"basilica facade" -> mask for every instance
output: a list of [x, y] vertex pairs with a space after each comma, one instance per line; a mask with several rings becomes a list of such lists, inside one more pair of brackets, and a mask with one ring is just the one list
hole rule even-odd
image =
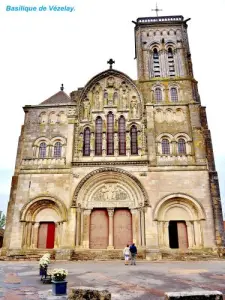
[[25, 117], [19, 141], [14, 175], [12, 179], [11, 192], [8, 207], [6, 228], [2, 253], [9, 255], [24, 253], [37, 253], [41, 250], [55, 251], [56, 258], [87, 257], [96, 257], [103, 254], [110, 257], [117, 257], [126, 244], [135, 243], [143, 257], [150, 259], [160, 258], [164, 251], [200, 251], [211, 250], [224, 246], [222, 214], [218, 180], [215, 168], [210, 132], [208, 128], [205, 108], [201, 104], [196, 82], [193, 73], [187, 30], [187, 21], [181, 16], [138, 18], [135, 22], [135, 45], [138, 79], [134, 80], [122, 72], [114, 69], [113, 60], [109, 60], [109, 69], [98, 74], [87, 82], [86, 86], [67, 95], [62, 86], [59, 92], [37, 105], [28, 105], [24, 107]]

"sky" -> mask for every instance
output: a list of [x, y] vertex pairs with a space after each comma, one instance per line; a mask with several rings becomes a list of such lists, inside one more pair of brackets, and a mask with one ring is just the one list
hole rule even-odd
[[[130, 0], [9, 0], [0, 0], [0, 26], [1, 30], [0, 65], [1, 111], [0, 125], [1, 135], [0, 162], [0, 210], [6, 212], [9, 197], [11, 177], [14, 170], [18, 139], [24, 118], [23, 105], [37, 105], [58, 91], [62, 82], [65, 87], [65, 92], [69, 94], [72, 91], [84, 86], [93, 76], [108, 68], [107, 61], [111, 57], [116, 61], [114, 68], [125, 73], [133, 79], [137, 79], [134, 40], [134, 25], [131, 21], [141, 17], [155, 16], [155, 12], [151, 11], [156, 5], [156, 1], [142, 0], [136, 1]], [[185, 19], [192, 18], [188, 23], [189, 40], [195, 79], [199, 81], [199, 90], [202, 105], [206, 106], [209, 127], [211, 131], [216, 165], [219, 177], [222, 201], [225, 213], [225, 151], [223, 138], [222, 123], [225, 105], [224, 91], [225, 52], [223, 46], [225, 0], [206, 1], [185, 0], [159, 0], [158, 7], [164, 10], [159, 15], [183, 15]], [[7, 6], [15, 7], [20, 5], [38, 8], [43, 5], [47, 7], [47, 11], [17, 12], [5, 10]], [[74, 7], [74, 12], [48, 11], [51, 5], [68, 6]]]

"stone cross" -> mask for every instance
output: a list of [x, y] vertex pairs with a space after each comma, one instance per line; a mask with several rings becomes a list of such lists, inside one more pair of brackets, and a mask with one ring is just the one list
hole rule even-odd
[[151, 9], [151, 10], [156, 12], [156, 16], [158, 17], [158, 12], [163, 10], [161, 9], [159, 9], [157, 5], [157, 2], [156, 4], [156, 8], [155, 9]]
[[64, 87], [62, 83], [60, 89], [62, 92], [64, 89]]
[[107, 63], [110, 65], [110, 69], [112, 69], [112, 66], [115, 62], [111, 57]]

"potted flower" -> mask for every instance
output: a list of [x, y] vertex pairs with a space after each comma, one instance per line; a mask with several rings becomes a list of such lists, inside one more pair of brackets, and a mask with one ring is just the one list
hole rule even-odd
[[45, 254], [41, 257], [41, 258], [39, 262], [40, 270], [40, 274], [41, 276], [45, 276], [47, 272], [48, 265], [50, 262], [50, 255], [51, 254], [47, 253]]
[[67, 294], [67, 281], [65, 281], [66, 277], [68, 274], [67, 270], [63, 269], [55, 269], [51, 272], [52, 280], [52, 289], [53, 295], [63, 295]]

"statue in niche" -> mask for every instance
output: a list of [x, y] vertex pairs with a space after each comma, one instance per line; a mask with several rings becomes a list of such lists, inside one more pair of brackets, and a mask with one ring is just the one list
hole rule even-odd
[[126, 90], [122, 92], [121, 101], [121, 108], [123, 109], [127, 109], [128, 99], [128, 94]]
[[87, 97], [83, 103], [83, 119], [88, 120], [89, 118], [90, 110], [90, 106], [89, 99], [88, 100]]
[[113, 89], [115, 82], [115, 81], [114, 77], [110, 77], [112, 76], [108, 77], [107, 82], [107, 87], [112, 87]]
[[94, 105], [96, 109], [100, 109], [100, 101], [99, 92], [97, 92], [99, 91], [95, 92], [94, 97], [94, 101], [95, 105]]
[[113, 97], [113, 104], [116, 105], [118, 104], [118, 100], [119, 96], [118, 98], [118, 93], [119, 92], [115, 91]]
[[138, 117], [138, 105], [136, 96], [132, 96], [132, 99], [130, 105], [131, 113], [130, 111], [131, 115], [132, 120], [133, 119]]

